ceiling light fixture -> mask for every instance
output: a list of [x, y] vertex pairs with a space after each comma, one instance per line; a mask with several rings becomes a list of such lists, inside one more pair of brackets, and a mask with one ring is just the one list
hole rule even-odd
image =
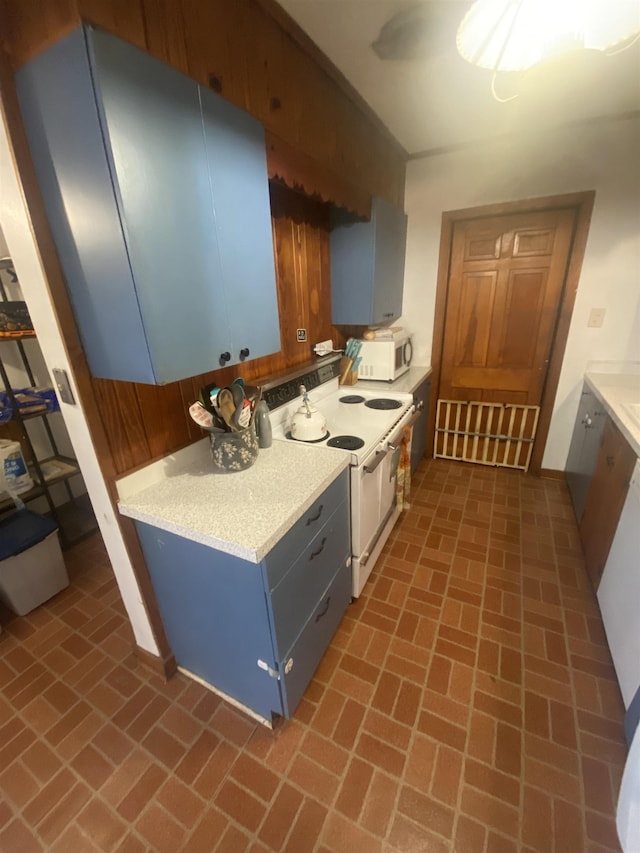
[[461, 21], [457, 35], [458, 51], [464, 59], [483, 68], [491, 69], [495, 74], [500, 71], [524, 71], [539, 63], [579, 50], [609, 51], [617, 45], [640, 37], [640, 3], [636, 0], [512, 0], [477, 0]]

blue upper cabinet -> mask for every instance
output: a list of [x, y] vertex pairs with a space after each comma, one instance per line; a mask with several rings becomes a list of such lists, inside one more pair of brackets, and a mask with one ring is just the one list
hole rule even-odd
[[373, 198], [371, 218], [368, 222], [346, 222], [342, 219], [334, 222], [331, 233], [331, 247], [332, 315], [333, 323], [347, 325], [374, 325], [387, 323], [401, 316], [406, 242], [407, 217], [404, 212], [380, 198]]
[[[23, 67], [17, 74], [18, 91], [28, 139], [90, 370], [97, 377], [155, 384], [167, 383], [278, 350], [280, 344], [264, 138], [261, 124], [170, 67], [109, 34], [91, 27], [74, 31]], [[244, 288], [242, 312], [237, 309], [238, 288]], [[231, 190], [236, 176], [240, 188], [236, 197]], [[218, 100], [223, 106], [217, 110], [210, 105]]]

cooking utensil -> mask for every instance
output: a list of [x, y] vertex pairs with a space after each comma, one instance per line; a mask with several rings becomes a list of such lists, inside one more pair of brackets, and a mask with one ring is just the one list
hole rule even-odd
[[234, 417], [236, 409], [234, 403], [233, 394], [229, 388], [223, 388], [218, 392], [217, 399], [217, 404], [218, 410], [228, 429], [232, 431], [238, 431], [234, 421]]
[[215, 424], [213, 414], [207, 410], [201, 402], [197, 401], [189, 407], [189, 413], [193, 421], [203, 428], [209, 430], [214, 428]]

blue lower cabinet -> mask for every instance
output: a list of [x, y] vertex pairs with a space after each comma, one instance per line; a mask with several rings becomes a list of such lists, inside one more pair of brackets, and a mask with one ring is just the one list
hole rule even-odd
[[351, 599], [352, 584], [350, 567], [345, 563], [340, 569], [325, 592], [290, 651], [280, 663], [282, 686], [283, 713], [286, 718], [290, 717], [298, 704], [330, 641], [338, 626]]
[[271, 632], [259, 565], [253, 564], [143, 523], [136, 522], [136, 526], [151, 577], [168, 640], [179, 665], [267, 719], [283, 712], [278, 681], [257, 667], [257, 660], [261, 660], [274, 669], [276, 664], [271, 641]]
[[[350, 538], [347, 472], [343, 472], [300, 520], [307, 533], [304, 537], [298, 522], [259, 564], [247, 561], [142, 522], [135, 522], [169, 642], [179, 665], [267, 720], [277, 715], [292, 716], [351, 600]], [[348, 498], [335, 505], [336, 496]], [[271, 589], [274, 574], [279, 580]]]

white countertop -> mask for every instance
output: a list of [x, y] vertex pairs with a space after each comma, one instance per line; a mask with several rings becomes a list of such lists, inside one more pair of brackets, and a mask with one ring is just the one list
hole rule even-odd
[[585, 379], [588, 385], [594, 392], [638, 456], [640, 457], [640, 420], [635, 416], [629, 406], [640, 404], [640, 373], [630, 371], [618, 373], [614, 372], [606, 372], [594, 365], [594, 369], [588, 371], [585, 375]]
[[247, 470], [225, 474], [213, 473], [208, 438], [118, 480], [119, 510], [124, 515], [255, 563], [259, 563], [349, 463], [349, 453], [285, 441], [274, 441], [270, 448], [260, 450], [256, 463]]
[[381, 394], [393, 392], [402, 393], [413, 393], [416, 389], [425, 379], [431, 375], [432, 370], [430, 366], [411, 366], [408, 371], [393, 382], [365, 380], [360, 380], [353, 386], [348, 386], [351, 388], [360, 388], [366, 391], [380, 392]]

